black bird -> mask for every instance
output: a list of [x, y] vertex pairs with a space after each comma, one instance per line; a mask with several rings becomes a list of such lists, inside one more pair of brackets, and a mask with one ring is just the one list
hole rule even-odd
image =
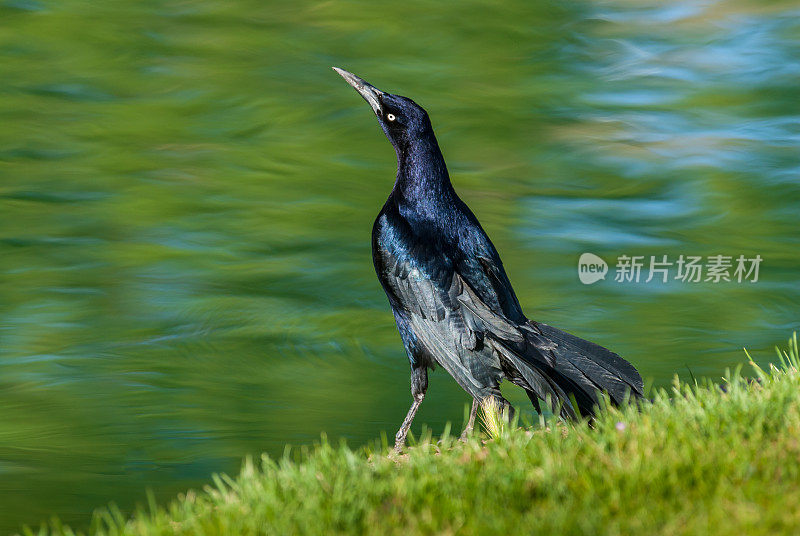
[[503, 408], [510, 407], [499, 391], [499, 382], [504, 378], [525, 389], [536, 410], [540, 411], [539, 400], [545, 401], [565, 419], [593, 414], [599, 401], [599, 392], [607, 392], [613, 404], [642, 396], [643, 382], [637, 370], [620, 356], [600, 346], [537, 321], [529, 320], [523, 313], [496, 250], [472, 212], [456, 194], [426, 111], [407, 97], [385, 93], [350, 72], [333, 67], [368, 102], [397, 154], [397, 173], [393, 189], [372, 227], [372, 256], [377, 275], [389, 301], [411, 365], [412, 405], [395, 438], [395, 449], [402, 449], [411, 423], [427, 389], [427, 369], [440, 364], [474, 400], [464, 435], [471, 431], [478, 405], [491, 396]]

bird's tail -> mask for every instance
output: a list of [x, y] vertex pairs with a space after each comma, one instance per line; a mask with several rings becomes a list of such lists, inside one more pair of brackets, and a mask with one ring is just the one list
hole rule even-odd
[[528, 332], [524, 345], [497, 345], [507, 379], [525, 388], [538, 412], [540, 399], [548, 401], [553, 409], [558, 408], [562, 417], [573, 418], [583, 415], [590, 416], [594, 414], [600, 402], [601, 393], [606, 393], [612, 403], [617, 404], [643, 396], [643, 384], [640, 374], [632, 365], [618, 355], [603, 347], [542, 323], [529, 321], [524, 330]]

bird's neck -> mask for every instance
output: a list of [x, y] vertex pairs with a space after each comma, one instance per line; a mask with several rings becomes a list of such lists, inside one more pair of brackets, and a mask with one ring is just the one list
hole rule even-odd
[[403, 201], [413, 204], [424, 203], [428, 205], [446, 203], [452, 199], [455, 195], [443, 156], [435, 138], [432, 135], [428, 138], [417, 139], [396, 150], [398, 163], [397, 176], [394, 187], [394, 193]]

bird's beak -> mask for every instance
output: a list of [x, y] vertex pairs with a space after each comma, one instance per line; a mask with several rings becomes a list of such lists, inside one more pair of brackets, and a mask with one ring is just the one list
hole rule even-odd
[[345, 70], [335, 67], [332, 68], [349, 83], [371, 106], [376, 115], [381, 116], [382, 108], [378, 97], [384, 94], [384, 93], [354, 74]]

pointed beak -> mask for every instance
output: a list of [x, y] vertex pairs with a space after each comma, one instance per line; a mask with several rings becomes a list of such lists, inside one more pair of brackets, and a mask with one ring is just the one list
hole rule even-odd
[[342, 77], [369, 103], [376, 115], [381, 116], [382, 108], [378, 97], [384, 94], [384, 93], [354, 74], [339, 68], [333, 66], [333, 70], [337, 72]]

